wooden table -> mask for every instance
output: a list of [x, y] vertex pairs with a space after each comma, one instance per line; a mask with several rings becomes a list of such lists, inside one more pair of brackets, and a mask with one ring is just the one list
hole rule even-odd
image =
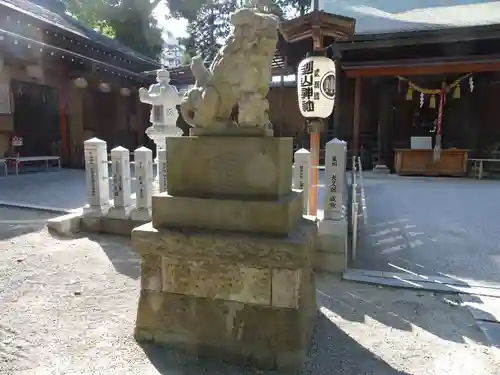
[[33, 156], [31, 157], [7, 157], [6, 160], [15, 162], [15, 165], [16, 175], [19, 175], [19, 162], [24, 163], [34, 162], [45, 161], [46, 168], [50, 167], [49, 166], [49, 162], [52, 161], [56, 161], [58, 165], [58, 168], [61, 168], [61, 164], [60, 157], [58, 156]]
[[406, 149], [395, 149], [395, 169], [397, 174], [402, 175], [444, 176], [455, 176], [459, 177], [467, 175], [467, 170], [468, 150], [460, 149], [446, 149], [441, 151], [440, 159], [434, 162], [434, 150]]

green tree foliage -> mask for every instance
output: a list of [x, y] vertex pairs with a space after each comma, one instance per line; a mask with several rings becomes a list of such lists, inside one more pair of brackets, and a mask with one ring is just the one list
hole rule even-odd
[[161, 0], [62, 0], [70, 14], [74, 17], [88, 24], [97, 31], [103, 34], [113, 38], [136, 51], [152, 58], [157, 59], [161, 54], [164, 43], [162, 36], [162, 31], [158, 26], [156, 20], [151, 13]]
[[[177, 18], [184, 18], [189, 22], [188, 29], [188, 37], [180, 40], [181, 44], [185, 47], [185, 51], [188, 56], [193, 56], [199, 54], [206, 60], [211, 61], [224, 39], [229, 33], [228, 17], [235, 9], [244, 5], [246, 0], [166, 0], [172, 17]], [[311, 0], [261, 0], [261, 4], [265, 4], [266, 9], [283, 19], [287, 16], [294, 17], [298, 15], [304, 15], [310, 8]]]
[[230, 29], [228, 17], [236, 8], [234, 3], [230, 2], [222, 2], [209, 5], [203, 5], [198, 11], [196, 19], [188, 24], [188, 33], [190, 37], [188, 42], [191, 48], [191, 53], [195, 49], [196, 53], [201, 55], [206, 61], [212, 61], [220, 47], [223, 41], [229, 33]]
[[311, 8], [311, 0], [276, 0], [277, 6], [281, 8], [284, 12], [289, 16], [285, 18], [292, 18], [305, 15]]

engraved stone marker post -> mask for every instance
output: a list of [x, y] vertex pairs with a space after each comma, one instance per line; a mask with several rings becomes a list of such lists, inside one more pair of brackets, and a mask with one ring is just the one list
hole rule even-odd
[[324, 220], [339, 220], [343, 218], [345, 209], [344, 206], [345, 182], [346, 176], [346, 165], [347, 143], [337, 139], [333, 139], [326, 144], [325, 159], [325, 183], [324, 206]]
[[107, 212], [109, 208], [109, 180], [107, 160], [107, 146], [106, 142], [97, 138], [93, 138], [84, 142], [85, 165], [87, 194], [88, 200], [87, 214], [91, 216], [99, 216]]
[[129, 149], [119, 146], [111, 150], [111, 157], [113, 181], [112, 182], [114, 205], [110, 210], [109, 215], [114, 218], [124, 219], [128, 218], [132, 209], [131, 188], [130, 159]]
[[347, 254], [348, 225], [345, 213], [346, 175], [346, 165], [347, 143], [338, 139], [333, 139], [326, 144], [325, 161], [325, 170], [324, 193], [323, 203], [324, 207], [324, 217], [319, 226], [319, 246], [316, 255], [315, 265], [317, 269], [329, 272], [341, 272], [346, 268]]
[[293, 176], [292, 185], [294, 189], [303, 190], [303, 214], [306, 215], [308, 214], [309, 192], [310, 170], [311, 162], [311, 153], [305, 149], [301, 149], [297, 151], [296, 150], [294, 159], [295, 159]]
[[167, 154], [166, 149], [162, 149], [164, 150], [160, 150], [157, 152], [158, 164], [158, 174], [159, 192], [162, 193], [167, 191]]
[[135, 165], [136, 189], [136, 208], [131, 215], [132, 220], [143, 221], [151, 221], [152, 194], [153, 168], [152, 151], [145, 147], [140, 147], [134, 151]]

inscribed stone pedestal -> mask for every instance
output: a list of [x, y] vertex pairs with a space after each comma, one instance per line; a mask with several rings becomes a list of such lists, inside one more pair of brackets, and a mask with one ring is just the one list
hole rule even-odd
[[173, 196], [202, 197], [218, 196], [253, 198], [264, 200], [273, 200], [290, 191], [292, 175], [292, 138], [203, 136], [205, 137], [195, 137], [167, 138], [167, 147], [169, 155], [176, 155], [168, 159], [168, 167], [167, 176], [169, 193]]
[[[300, 368], [308, 348], [316, 305], [312, 269], [317, 233], [317, 223], [302, 216], [302, 194], [291, 189], [292, 149], [291, 139], [260, 137], [208, 137], [168, 138], [169, 192], [154, 196], [152, 204], [153, 221], [132, 230], [133, 246], [142, 258], [142, 284], [136, 327], [136, 337], [140, 340], [150, 340], [199, 355], [209, 355], [263, 367], [295, 370]], [[206, 166], [213, 158], [228, 166], [227, 175]], [[170, 149], [190, 153], [200, 161], [184, 159]], [[248, 165], [248, 160], [265, 160], [257, 170]], [[225, 156], [229, 153], [236, 156], [226, 162]], [[253, 178], [261, 172], [260, 182]]]

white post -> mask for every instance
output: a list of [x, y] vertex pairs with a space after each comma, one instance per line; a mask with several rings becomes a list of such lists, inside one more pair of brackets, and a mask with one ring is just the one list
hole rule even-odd
[[326, 144], [325, 149], [325, 182], [324, 207], [324, 219], [331, 220], [339, 220], [343, 218], [344, 214], [344, 210], [343, 208], [344, 202], [346, 170], [347, 143], [338, 139], [333, 139]]
[[348, 222], [345, 214], [346, 180], [347, 143], [338, 139], [333, 139], [326, 144], [325, 149], [325, 173], [323, 202], [324, 216], [319, 224], [318, 247], [316, 255], [315, 266], [316, 269], [334, 273], [343, 272], [346, 268], [348, 257]]
[[120, 219], [128, 219], [132, 209], [131, 188], [130, 157], [129, 149], [119, 146], [111, 150], [112, 176], [113, 177], [112, 184], [113, 197], [114, 201], [114, 206], [110, 209], [109, 216]]
[[159, 187], [159, 191], [160, 193], [167, 192], [167, 154], [166, 149], [162, 149], [157, 151], [158, 163], [158, 173]]
[[140, 147], [134, 151], [135, 165], [136, 189], [136, 208], [131, 215], [132, 220], [143, 221], [150, 221], [151, 219], [152, 196], [153, 180], [153, 164], [152, 151], [145, 147]]
[[303, 214], [308, 216], [309, 189], [310, 179], [311, 155], [309, 151], [305, 149], [301, 149], [295, 152], [294, 157], [295, 161], [294, 166], [292, 182], [292, 186], [294, 189], [303, 190]]
[[88, 203], [88, 214], [99, 216], [106, 213], [109, 208], [109, 183], [107, 147], [106, 142], [97, 138], [93, 138], [84, 142], [85, 168]]

